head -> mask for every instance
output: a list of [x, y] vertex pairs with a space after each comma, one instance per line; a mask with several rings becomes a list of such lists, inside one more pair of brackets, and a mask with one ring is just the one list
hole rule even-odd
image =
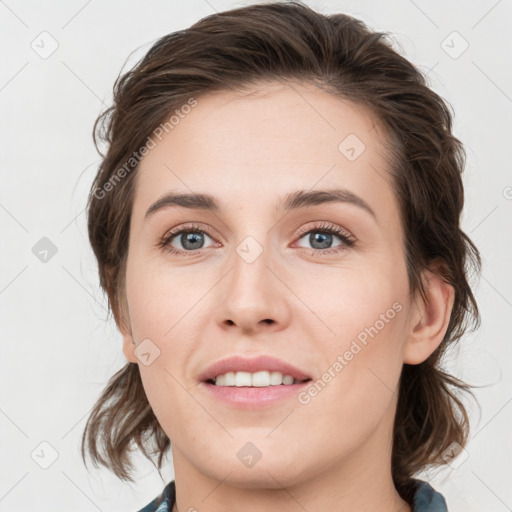
[[[444, 463], [444, 451], [453, 443], [466, 445], [470, 424], [458, 391], [468, 391], [469, 386], [440, 369], [443, 355], [473, 325], [478, 325], [478, 308], [468, 281], [469, 272], [480, 268], [479, 252], [462, 230], [464, 148], [452, 133], [452, 116], [446, 103], [430, 89], [420, 71], [393, 49], [385, 34], [372, 32], [360, 21], [344, 14], [323, 15], [294, 2], [250, 6], [208, 16], [188, 29], [160, 38], [134, 68], [115, 81], [113, 106], [98, 118], [94, 135], [109, 143], [88, 198], [88, 225], [90, 241], [98, 261], [100, 282], [122, 336], [127, 365], [113, 376], [89, 417], [81, 448], [124, 480], [132, 480], [129, 450], [134, 444], [149, 458], [152, 444], [158, 456], [158, 468], [171, 447], [196, 470], [220, 480], [232, 469], [232, 485], [273, 486], [269, 472], [282, 484], [297, 482], [388, 440], [392, 476], [398, 490], [406, 496], [410, 478], [421, 469]], [[312, 381], [285, 410], [294, 412], [282, 425], [283, 411], [272, 407], [261, 410], [237, 409], [207, 401], [199, 376], [211, 363], [234, 354], [270, 354], [302, 368]], [[236, 453], [250, 441], [264, 454], [254, 469], [241, 466]], [[140, 351], [150, 352], [151, 364], [142, 364]], [[162, 204], [161, 198], [170, 193], [181, 196]]]

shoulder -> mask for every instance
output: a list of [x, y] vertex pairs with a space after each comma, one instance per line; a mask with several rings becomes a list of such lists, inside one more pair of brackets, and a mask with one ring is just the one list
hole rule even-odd
[[156, 497], [147, 505], [143, 508], [137, 512], [170, 512], [174, 504], [175, 496], [175, 482], [171, 480], [166, 486], [162, 492]]
[[415, 490], [413, 506], [413, 512], [447, 512], [447, 506], [444, 497], [438, 492], [430, 486], [430, 484], [422, 480], [414, 479], [415, 486]]

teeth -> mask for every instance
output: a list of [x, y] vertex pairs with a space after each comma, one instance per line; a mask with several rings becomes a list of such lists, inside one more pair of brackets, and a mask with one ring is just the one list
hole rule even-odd
[[215, 379], [215, 385], [220, 386], [233, 386], [240, 387], [244, 386], [249, 387], [263, 387], [279, 385], [290, 385], [298, 382], [291, 375], [287, 375], [277, 371], [260, 371], [253, 373], [242, 371], [237, 372], [229, 372], [225, 374], [217, 376]]

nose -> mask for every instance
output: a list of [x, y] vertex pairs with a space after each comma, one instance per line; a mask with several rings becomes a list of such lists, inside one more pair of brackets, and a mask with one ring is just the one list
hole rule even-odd
[[275, 331], [283, 329], [288, 324], [290, 307], [288, 303], [290, 292], [276, 271], [271, 261], [270, 250], [267, 248], [252, 261], [242, 252], [235, 252], [232, 261], [232, 267], [218, 291], [219, 306], [216, 310], [218, 324], [224, 329], [239, 329], [243, 334]]

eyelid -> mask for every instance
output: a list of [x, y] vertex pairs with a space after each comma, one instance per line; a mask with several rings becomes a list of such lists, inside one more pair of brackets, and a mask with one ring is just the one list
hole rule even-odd
[[352, 241], [356, 241], [355, 237], [346, 229], [336, 224], [334, 224], [328, 221], [312, 221], [309, 226], [306, 226], [300, 229], [296, 236], [300, 238], [304, 235], [312, 231], [316, 230], [320, 231], [325, 229], [334, 231]]
[[163, 238], [167, 238], [182, 231], [203, 231], [209, 234], [211, 229], [209, 226], [194, 222], [190, 222], [183, 224], [181, 224], [167, 231], [163, 237]]

